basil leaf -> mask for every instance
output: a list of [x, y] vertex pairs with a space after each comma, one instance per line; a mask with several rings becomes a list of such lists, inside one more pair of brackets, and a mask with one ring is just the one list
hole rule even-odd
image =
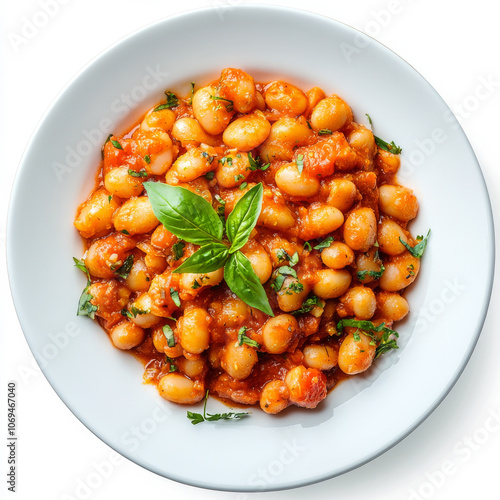
[[177, 268], [172, 273], [207, 273], [212, 272], [223, 267], [229, 254], [229, 250], [227, 246], [221, 243], [210, 243], [202, 247], [187, 259]]
[[161, 183], [148, 182], [144, 183], [155, 215], [165, 228], [178, 237], [186, 241], [199, 245], [216, 242], [220, 243], [223, 235], [223, 226], [221, 221], [211, 204], [202, 197], [193, 193], [187, 189], [180, 187], [176, 187]]
[[425, 238], [421, 239], [421, 240], [418, 244], [413, 247], [409, 246], [405, 241], [400, 238], [399, 239], [401, 243], [405, 246], [412, 256], [416, 257], [420, 259], [421, 259], [424, 253], [430, 234], [431, 231], [430, 228]]
[[230, 253], [237, 251], [245, 245], [252, 231], [256, 224], [262, 208], [263, 190], [262, 183], [259, 183], [244, 194], [237, 203], [232, 211], [229, 215], [226, 222], [226, 229], [228, 237], [232, 244], [230, 249]]
[[239, 251], [231, 255], [224, 268], [224, 277], [227, 284], [232, 291], [242, 300], [250, 306], [260, 310], [270, 316], [274, 316], [273, 312], [270, 306], [266, 293], [259, 280], [252, 268], [250, 261]]

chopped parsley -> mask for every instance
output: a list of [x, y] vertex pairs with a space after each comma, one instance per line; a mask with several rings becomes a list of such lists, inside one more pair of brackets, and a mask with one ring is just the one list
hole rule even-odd
[[185, 242], [182, 240], [180, 240], [173, 244], [172, 248], [174, 256], [174, 260], [178, 260], [184, 256], [184, 252]]
[[318, 131], [318, 134], [321, 135], [330, 135], [332, 134], [332, 130], [328, 129], [322, 129]]
[[222, 97], [210, 95], [210, 99], [218, 101], [222, 101], [226, 103], [226, 105], [225, 106], [227, 111], [233, 111], [234, 107], [234, 105], [233, 101]]
[[181, 307], [181, 303], [178, 291], [173, 288], [170, 288], [170, 295], [172, 299], [172, 300], [177, 307]]
[[320, 243], [312, 248], [315, 248], [313, 249], [320, 250], [330, 247], [331, 243], [335, 240], [334, 239], [332, 236], [329, 236]]
[[380, 269], [380, 271], [367, 270], [359, 271], [357, 273], [357, 277], [359, 281], [364, 280], [367, 276], [371, 277], [375, 279], [380, 279], [386, 268], [382, 265]]
[[205, 174], [205, 178], [208, 180], [212, 180], [214, 178], [215, 174], [215, 172], [214, 171], [210, 171]]
[[416, 257], [421, 259], [425, 251], [428, 240], [431, 230], [429, 230], [426, 237], [421, 236], [417, 236], [418, 244], [413, 247], [409, 246], [405, 241], [399, 238], [400, 242], [405, 246], [412, 256]]
[[120, 143], [117, 140], [111, 139], [110, 140], [112, 144], [116, 149], [123, 150], [123, 148]]
[[294, 315], [308, 313], [313, 309], [316, 307], [324, 307], [325, 302], [314, 294], [311, 295], [311, 296], [306, 299], [303, 303], [301, 308], [290, 313]]
[[297, 168], [300, 175], [301, 175], [304, 167], [304, 163], [303, 162], [304, 156], [301, 154], [297, 156], [296, 161]]
[[386, 142], [380, 138], [376, 136], [374, 136], [375, 140], [375, 142], [380, 149], [384, 150], [393, 154], [398, 155], [402, 152], [402, 148], [398, 146], [392, 140], [390, 144]]
[[152, 163], [151, 162], [151, 159], [149, 155], [145, 155], [144, 158], [145, 162], [148, 164]]
[[260, 344], [246, 335], [247, 327], [243, 326], [244, 327], [241, 327], [238, 333], [238, 345], [241, 346], [244, 344], [248, 345], [251, 347], [260, 348]]
[[244, 182], [240, 184], [239, 188], [240, 190], [244, 190], [248, 185], [248, 183], [246, 182]]
[[179, 101], [176, 95], [169, 91], [165, 91], [165, 94], [167, 99], [166, 103], [164, 103], [156, 107], [153, 111], [156, 112], [165, 109], [169, 109], [178, 105]]
[[219, 414], [212, 414], [206, 413], [206, 409], [208, 398], [209, 392], [207, 389], [203, 410], [203, 414], [187, 411], [187, 416], [193, 425], [201, 423], [205, 421], [233, 420], [242, 419], [250, 414], [247, 412], [239, 412], [237, 413], [231, 412]]
[[[382, 323], [376, 327], [371, 321], [364, 320], [342, 319], [337, 324], [337, 329], [339, 336], [342, 332], [344, 327], [353, 327], [363, 331], [363, 333], [372, 339], [369, 345], [377, 345], [375, 358], [376, 358], [388, 351], [394, 349], [398, 349], [397, 343], [396, 339], [400, 336], [397, 332], [384, 326], [386, 323]], [[375, 336], [375, 333], [382, 333], [382, 337], [378, 340]], [[358, 340], [355, 341], [361, 341], [358, 331], [356, 331]]]
[[139, 170], [141, 171], [136, 171], [132, 169], [128, 169], [128, 174], [133, 177], [140, 178], [144, 178], [148, 176], [148, 174], [146, 170], [144, 169]]
[[115, 275], [125, 280], [128, 276], [131, 270], [132, 266], [134, 262], [134, 255], [130, 254], [125, 260], [121, 266], [116, 270], [114, 272]]
[[88, 292], [91, 282], [89, 281], [86, 287], [83, 291], [79, 300], [78, 308], [77, 313], [78, 316], [87, 316], [91, 318], [91, 319], [95, 319], [95, 314], [99, 308], [90, 302], [94, 297]]
[[167, 340], [167, 343], [168, 347], [175, 347], [176, 344], [173, 331], [171, 327], [167, 324], [163, 326], [162, 330], [164, 335]]
[[249, 165], [250, 163], [249, 169], [252, 171], [260, 170], [264, 171], [268, 169], [270, 167], [270, 163], [263, 165], [260, 164], [260, 159], [259, 157], [255, 158], [254, 159], [251, 152], [249, 152], [248, 155]]

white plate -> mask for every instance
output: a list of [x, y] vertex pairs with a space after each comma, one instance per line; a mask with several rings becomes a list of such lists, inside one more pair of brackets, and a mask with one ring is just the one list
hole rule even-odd
[[[483, 324], [492, 285], [494, 258], [492, 214], [482, 174], [466, 137], [444, 102], [423, 78], [405, 62], [381, 44], [338, 22], [300, 11], [260, 6], [225, 7], [196, 11], [159, 22], [124, 39], [92, 62], [60, 95], [38, 127], [26, 151], [14, 185], [8, 221], [8, 260], [10, 281], [17, 312], [30, 347], [52, 386], [77, 417], [101, 439], [136, 463], [166, 477], [197, 486], [227, 490], [256, 491], [295, 487], [335, 476], [367, 462], [397, 443], [426, 418], [451, 389], [468, 361]], [[419, 279], [408, 295], [413, 313], [400, 328], [400, 349], [382, 357], [366, 375], [342, 383], [315, 411], [293, 410], [274, 417], [257, 411], [245, 421], [190, 425], [184, 408], [161, 400], [154, 387], [142, 385], [143, 366], [131, 356], [112, 348], [104, 332], [88, 318], [76, 317], [77, 302], [85, 283], [84, 275], [73, 267], [72, 256], [81, 256], [82, 244], [72, 225], [76, 209], [92, 187], [102, 144], [110, 132], [120, 133], [154, 103], [161, 100], [164, 89], [189, 90], [189, 82], [207, 82], [227, 66], [240, 67], [263, 81], [279, 77], [307, 88], [316, 85], [342, 96], [353, 108], [356, 120], [366, 122], [365, 113], [371, 114], [376, 134], [403, 147], [400, 182], [414, 189], [422, 207], [412, 227], [413, 234], [432, 233]], [[226, 409], [213, 399], [209, 409], [214, 412]]]

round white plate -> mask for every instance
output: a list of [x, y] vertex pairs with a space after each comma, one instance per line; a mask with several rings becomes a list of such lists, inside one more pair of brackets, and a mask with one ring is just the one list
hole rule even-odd
[[[10, 282], [17, 312], [30, 347], [52, 386], [77, 417], [102, 440], [136, 463], [166, 477], [193, 485], [224, 490], [257, 491], [299, 486], [335, 476], [367, 462], [400, 441], [428, 416], [453, 386], [469, 359], [485, 318], [493, 278], [494, 252], [492, 214], [482, 174], [466, 137], [445, 103], [418, 73], [388, 49], [368, 37], [338, 22], [305, 12], [274, 7], [230, 5], [192, 12], [161, 21], [124, 39], [89, 64], [60, 95], [42, 121], [28, 146], [14, 184], [8, 222], [8, 261]], [[77, 303], [86, 279], [73, 265], [72, 256], [82, 255], [82, 243], [72, 224], [77, 207], [92, 188], [102, 144], [110, 132], [121, 133], [153, 104], [161, 100], [165, 89], [188, 92], [192, 80], [202, 85], [228, 66], [242, 68], [263, 82], [278, 78], [297, 83], [304, 89], [317, 85], [344, 98], [352, 107], [357, 121], [368, 123], [364, 113], [371, 115], [376, 135], [403, 147], [400, 182], [414, 189], [422, 207], [411, 228], [414, 235], [432, 230], [420, 277], [408, 294], [412, 311], [408, 320], [399, 325], [400, 349], [380, 358], [366, 375], [345, 381], [314, 411], [295, 409], [273, 417], [256, 410], [247, 420], [190, 425], [185, 408], [163, 401], [152, 386], [142, 385], [143, 366], [131, 356], [112, 348], [101, 328], [89, 319], [76, 316]], [[222, 404], [210, 399], [209, 412], [228, 411]], [[474, 255], [473, 269], [467, 264]]]

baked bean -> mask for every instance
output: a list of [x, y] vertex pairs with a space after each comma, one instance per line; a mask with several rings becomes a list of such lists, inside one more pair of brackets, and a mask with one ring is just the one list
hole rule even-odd
[[240, 346], [238, 341], [227, 344], [221, 359], [221, 366], [230, 376], [237, 380], [241, 380], [247, 378], [250, 374], [254, 366], [258, 361], [256, 349], [244, 343]]
[[196, 119], [188, 117], [184, 117], [176, 121], [172, 130], [172, 137], [179, 141], [184, 146], [190, 143], [196, 143], [196, 145], [200, 145], [202, 143], [214, 146], [218, 144], [217, 138], [207, 133]]
[[322, 237], [338, 229], [344, 222], [344, 217], [341, 211], [332, 206], [324, 204], [314, 204], [309, 209], [305, 218], [301, 222], [301, 236], [304, 240], [308, 240]]
[[167, 182], [171, 182], [176, 184], [180, 182], [189, 182], [194, 180], [210, 171], [215, 167], [214, 160], [214, 156], [210, 154], [207, 150], [200, 147], [190, 149], [184, 154], [179, 156], [167, 173], [166, 178]]
[[130, 321], [133, 323], [143, 328], [147, 328], [151, 327], [155, 325], [159, 322], [161, 318], [155, 315], [150, 312], [152, 307], [152, 301], [151, 296], [147, 293], [142, 293], [132, 304], [129, 310], [130, 316], [131, 314]]
[[373, 317], [377, 304], [375, 294], [371, 288], [360, 286], [356, 286], [348, 290], [340, 299], [340, 303], [345, 313], [349, 316], [354, 316], [362, 320], [367, 320]]
[[229, 123], [234, 112], [229, 103], [223, 100], [217, 99], [216, 88], [208, 86], [198, 90], [193, 96], [192, 105], [194, 116], [206, 132], [212, 135], [216, 135], [222, 133]]
[[128, 350], [133, 348], [142, 343], [144, 336], [144, 330], [135, 324], [126, 320], [113, 327], [110, 333], [110, 337], [115, 347], [124, 350]]
[[345, 267], [350, 265], [354, 260], [354, 253], [352, 249], [344, 243], [335, 241], [330, 244], [330, 246], [322, 250], [321, 255], [322, 260], [325, 265], [332, 269], [341, 269]]
[[155, 108], [151, 109], [146, 115], [144, 119], [142, 120], [141, 125], [141, 130], [150, 130], [154, 128], [159, 128], [166, 132], [171, 132], [175, 122], [176, 118], [175, 114], [172, 110], [168, 109], [164, 109], [155, 111], [156, 105]]
[[390, 219], [384, 218], [378, 226], [378, 235], [377, 239], [381, 251], [389, 255], [394, 256], [403, 253], [406, 249], [401, 240], [408, 244], [408, 238], [400, 225], [396, 222]]
[[276, 414], [283, 410], [288, 406], [289, 392], [288, 388], [285, 382], [281, 380], [272, 380], [264, 386], [260, 400], [260, 405], [263, 411], [270, 414]]
[[350, 108], [340, 97], [333, 95], [322, 100], [313, 108], [310, 119], [311, 125], [315, 131], [326, 129], [330, 130], [333, 132], [337, 131], [341, 129], [352, 121], [352, 112]]
[[376, 347], [373, 343], [371, 338], [360, 331], [356, 334], [360, 337], [355, 338], [353, 333], [348, 334], [343, 341], [340, 347], [338, 355], [338, 365], [341, 370], [348, 375], [354, 375], [365, 371], [372, 365], [376, 352]]
[[293, 85], [282, 81], [274, 81], [266, 89], [264, 95], [265, 101], [272, 113], [277, 117], [289, 116], [293, 117], [301, 115], [306, 111], [308, 104], [308, 100], [305, 94], [300, 89]]
[[376, 247], [372, 247], [368, 252], [359, 253], [356, 258], [356, 271], [358, 280], [364, 284], [373, 282], [380, 276], [383, 271], [382, 268], [382, 261], [381, 261]]
[[351, 284], [352, 279], [351, 275], [347, 270], [325, 269], [316, 271], [316, 281], [313, 286], [313, 290], [314, 294], [323, 299], [329, 299], [339, 297], [345, 293]]
[[219, 185], [225, 188], [230, 188], [241, 185], [249, 176], [251, 174], [250, 163], [247, 153], [237, 153], [233, 154], [229, 154], [225, 156], [219, 161], [215, 171], [215, 177]]
[[312, 288], [304, 281], [289, 276], [284, 280], [282, 288], [277, 293], [277, 299], [279, 308], [285, 312], [290, 312], [301, 308], [303, 303]]
[[386, 184], [379, 188], [379, 205], [380, 209], [383, 213], [391, 216], [401, 221], [408, 221], [412, 219], [417, 215], [418, 209], [418, 203], [416, 198], [412, 191], [406, 187]]
[[195, 307], [185, 311], [183, 316], [177, 322], [177, 334], [183, 349], [189, 353], [196, 354], [200, 354], [209, 347], [210, 335], [210, 324], [212, 320], [210, 316], [204, 308]]
[[147, 233], [153, 230], [159, 223], [154, 213], [150, 202], [148, 196], [142, 196], [127, 200], [117, 211], [113, 217], [113, 223], [117, 231], [126, 231], [131, 235]]
[[329, 346], [317, 344], [310, 344], [303, 349], [304, 363], [307, 367], [326, 371], [331, 369], [337, 365], [338, 355], [336, 351]]
[[411, 284], [416, 278], [420, 269], [420, 259], [413, 257], [407, 250], [404, 253], [391, 257], [388, 261], [384, 262], [385, 270], [379, 281], [379, 285], [382, 290], [392, 292], [401, 290]]
[[308, 368], [300, 365], [291, 369], [287, 374], [285, 378], [285, 382], [289, 390], [290, 394], [289, 398], [290, 402], [302, 407], [310, 408], [314, 408], [325, 398], [327, 393], [326, 386], [326, 378], [324, 374], [315, 368]]
[[364, 251], [365, 252], [373, 246], [376, 240], [377, 234], [377, 222], [374, 211], [370, 208], [365, 207], [351, 211], [344, 224], [344, 240], [347, 245], [354, 250]]
[[273, 269], [270, 256], [269, 255], [262, 245], [254, 241], [249, 241], [241, 250], [243, 254], [247, 257], [251, 264], [253, 270], [262, 284], [268, 281], [271, 276]]
[[258, 102], [257, 93], [253, 77], [239, 69], [231, 68], [227, 68], [222, 71], [218, 86], [219, 95], [231, 101], [235, 110], [240, 113], [248, 113], [257, 107]]
[[357, 196], [357, 188], [353, 182], [349, 180], [340, 178], [335, 178], [329, 184], [330, 190], [327, 202], [330, 205], [344, 212], [348, 211], [352, 206]]
[[276, 184], [282, 191], [291, 196], [308, 198], [315, 195], [320, 190], [320, 181], [316, 178], [309, 176], [304, 170], [300, 173], [295, 163], [289, 163], [284, 165], [276, 172], [275, 179]]
[[106, 190], [102, 188], [94, 192], [90, 198], [83, 204], [74, 224], [83, 237], [90, 238], [94, 237], [108, 230], [112, 227], [112, 220], [113, 214], [119, 205], [116, 199]]
[[298, 333], [298, 323], [294, 316], [287, 314], [281, 314], [269, 319], [264, 325], [262, 331], [262, 335], [264, 346], [269, 353], [278, 354], [285, 352], [288, 348]]
[[105, 187], [108, 192], [121, 198], [129, 198], [140, 195], [144, 191], [143, 182], [141, 178], [134, 177], [129, 174], [129, 168], [126, 166], [125, 166], [112, 169], [104, 176], [104, 182]]
[[223, 134], [223, 140], [226, 145], [231, 148], [236, 148], [240, 151], [250, 151], [261, 145], [265, 141], [269, 134], [271, 129], [271, 125], [262, 112], [257, 110], [251, 114], [242, 116], [238, 118], [228, 125]]
[[192, 380], [181, 374], [176, 372], [165, 374], [158, 382], [158, 389], [161, 396], [167, 400], [179, 404], [184, 404], [189, 405], [194, 404], [202, 400], [205, 395], [205, 388], [202, 381]]
[[409, 305], [405, 298], [397, 293], [391, 292], [385, 292], [383, 291], [376, 294], [377, 303], [378, 309], [382, 317], [386, 318], [392, 321], [399, 321], [407, 315], [409, 311]]

